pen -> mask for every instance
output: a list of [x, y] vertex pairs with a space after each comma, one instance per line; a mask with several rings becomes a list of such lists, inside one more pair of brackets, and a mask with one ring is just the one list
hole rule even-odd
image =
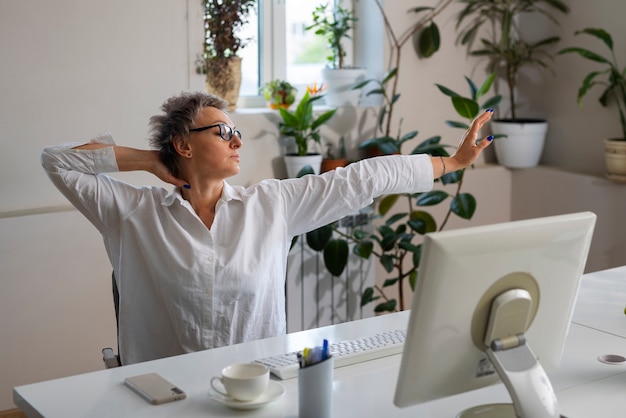
[[329, 353], [328, 349], [329, 350], [328, 340], [326, 339], [323, 340], [322, 356], [322, 360], [326, 360], [328, 357]]
[[305, 367], [309, 365], [310, 365], [309, 351], [310, 351], [308, 347], [305, 347], [303, 353], [303, 355]]

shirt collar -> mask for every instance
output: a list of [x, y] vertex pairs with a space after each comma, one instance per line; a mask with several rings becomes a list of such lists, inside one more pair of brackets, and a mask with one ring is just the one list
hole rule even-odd
[[[180, 187], [176, 187], [168, 194], [163, 198], [162, 203], [163, 206], [170, 206], [177, 200], [182, 203], [186, 200], [182, 196], [181, 189]], [[237, 193], [235, 189], [224, 180], [224, 186], [222, 192], [221, 200], [227, 202], [234, 199], [241, 200], [241, 196]]]

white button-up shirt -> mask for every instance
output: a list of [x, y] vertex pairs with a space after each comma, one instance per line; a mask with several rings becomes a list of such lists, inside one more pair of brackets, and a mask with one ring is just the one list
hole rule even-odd
[[[81, 143], [68, 143], [45, 148], [42, 153], [42, 164], [53, 183], [89, 220], [101, 233], [116, 276], [120, 297], [119, 345], [122, 360], [128, 364], [284, 334], [286, 330], [284, 287], [288, 252], [293, 237], [329, 223], [371, 204], [374, 198], [383, 194], [426, 191], [433, 187], [433, 170], [427, 155], [381, 157], [361, 161], [322, 175], [283, 180], [268, 179], [250, 187], [232, 186], [225, 182], [221, 199], [216, 203], [214, 223], [208, 230], [177, 188], [170, 193], [161, 187], [137, 187], [102, 173], [119, 171], [112, 147], [89, 150], [75, 150]], [[107, 132], [91, 140], [92, 143], [115, 144]]]

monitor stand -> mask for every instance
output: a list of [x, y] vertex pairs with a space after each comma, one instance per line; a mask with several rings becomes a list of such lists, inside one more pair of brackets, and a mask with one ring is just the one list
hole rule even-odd
[[530, 294], [525, 289], [510, 289], [495, 297], [492, 303], [485, 339], [487, 346], [485, 351], [508, 390], [514, 403], [510, 404], [481, 405], [461, 412], [457, 417], [462, 418], [476, 417], [485, 418], [516, 418], [565, 418], [560, 414], [558, 402], [550, 381], [541, 365], [526, 342], [524, 332], [528, 329], [532, 302]]

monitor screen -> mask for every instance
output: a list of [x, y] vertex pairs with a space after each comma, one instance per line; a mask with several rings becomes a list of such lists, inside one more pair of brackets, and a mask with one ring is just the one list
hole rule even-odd
[[528, 327], [525, 333], [526, 342], [540, 363], [547, 371], [558, 366], [569, 327], [580, 280], [584, 271], [596, 217], [592, 212], [585, 212], [432, 233], [425, 236], [422, 249], [422, 257], [417, 279], [394, 401], [397, 406], [404, 407], [457, 394], [500, 382], [498, 373], [485, 353], [487, 347], [485, 338], [492, 302], [499, 295], [511, 289], [517, 289], [529, 296]]

